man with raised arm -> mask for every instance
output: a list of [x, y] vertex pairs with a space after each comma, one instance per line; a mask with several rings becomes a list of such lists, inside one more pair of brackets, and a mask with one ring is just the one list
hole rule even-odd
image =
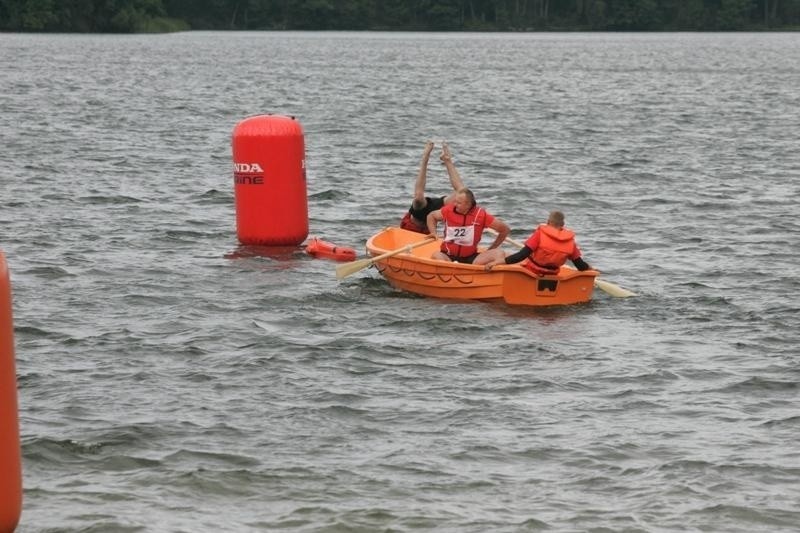
[[452, 155], [446, 142], [442, 142], [442, 150], [440, 159], [445, 166], [449, 177], [453, 192], [446, 196], [436, 197], [425, 196], [425, 190], [429, 157], [434, 147], [434, 141], [428, 141], [425, 146], [419, 170], [415, 184], [414, 195], [411, 206], [408, 211], [401, 220], [400, 227], [404, 229], [426, 234], [428, 233], [427, 220], [428, 213], [441, 209], [444, 205], [453, 203], [456, 192], [465, 187], [452, 160]]

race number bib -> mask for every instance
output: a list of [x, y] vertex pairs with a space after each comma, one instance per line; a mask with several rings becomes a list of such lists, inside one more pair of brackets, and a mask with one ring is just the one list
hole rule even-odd
[[472, 246], [474, 243], [474, 226], [448, 226], [446, 229], [445, 242], [451, 242], [458, 245], [467, 246]]

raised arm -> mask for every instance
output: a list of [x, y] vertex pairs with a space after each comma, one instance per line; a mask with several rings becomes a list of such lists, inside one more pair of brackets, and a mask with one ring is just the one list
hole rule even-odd
[[425, 190], [428, 164], [430, 155], [434, 147], [434, 143], [431, 141], [427, 141], [423, 153], [418, 174], [416, 179], [414, 193], [413, 204], [416, 209], [421, 209], [425, 204]]
[[454, 192], [447, 196], [445, 203], [450, 203], [454, 200], [455, 192], [465, 187], [459, 173], [452, 160], [452, 155], [446, 142], [442, 142], [442, 152], [440, 158], [446, 169]]

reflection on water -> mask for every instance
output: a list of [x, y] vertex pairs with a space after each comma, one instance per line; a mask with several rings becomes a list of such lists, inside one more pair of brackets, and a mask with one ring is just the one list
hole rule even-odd
[[258, 258], [264, 258], [276, 261], [294, 261], [302, 257], [312, 257], [305, 252], [305, 244], [298, 246], [273, 246], [251, 245], [238, 245], [235, 249], [225, 253], [223, 257], [227, 259]]

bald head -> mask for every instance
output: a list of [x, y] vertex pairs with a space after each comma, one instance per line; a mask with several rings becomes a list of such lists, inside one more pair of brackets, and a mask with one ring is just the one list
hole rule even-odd
[[463, 214], [466, 213], [476, 205], [476, 200], [473, 192], [467, 188], [461, 188], [456, 193], [454, 202], [456, 211]]

